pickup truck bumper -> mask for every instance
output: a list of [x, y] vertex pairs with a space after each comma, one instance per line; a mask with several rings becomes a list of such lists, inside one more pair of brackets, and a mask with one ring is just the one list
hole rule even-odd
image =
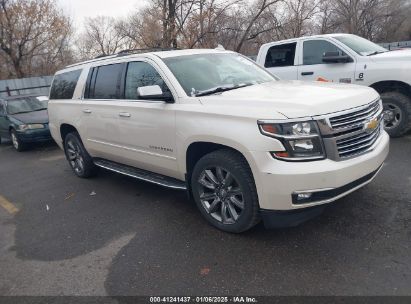
[[274, 216], [294, 215], [298, 218], [320, 213], [322, 206], [335, 201], [364, 186], [373, 180], [381, 168], [389, 152], [389, 137], [387, 133], [383, 132], [374, 149], [366, 154], [344, 161], [335, 161], [327, 159], [314, 162], [286, 162], [273, 159], [269, 153], [259, 152], [252, 152], [257, 169], [252, 172], [257, 175], [257, 188], [262, 216], [265, 220], [269, 215]]

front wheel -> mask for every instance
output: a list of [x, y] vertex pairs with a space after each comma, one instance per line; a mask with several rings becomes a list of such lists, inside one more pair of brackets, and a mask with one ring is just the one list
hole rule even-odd
[[411, 98], [401, 93], [397, 92], [388, 92], [380, 94], [382, 99], [384, 108], [384, 125], [385, 129], [391, 137], [399, 137], [403, 135], [411, 129]]
[[194, 168], [191, 179], [191, 186], [194, 199], [201, 213], [209, 223], [221, 230], [233, 233], [240, 233], [250, 229], [259, 222], [259, 204], [255, 184], [250, 167], [242, 155], [234, 151], [228, 150], [219, 150], [206, 155], [199, 160]]
[[15, 150], [19, 152], [25, 151], [27, 147], [26, 146], [18, 137], [17, 133], [13, 128], [10, 133], [11, 138], [12, 142], [12, 144]]
[[64, 145], [66, 157], [72, 169], [77, 176], [83, 178], [87, 178], [95, 175], [96, 168], [91, 157], [86, 150], [82, 142], [78, 133], [69, 133], [65, 138]]

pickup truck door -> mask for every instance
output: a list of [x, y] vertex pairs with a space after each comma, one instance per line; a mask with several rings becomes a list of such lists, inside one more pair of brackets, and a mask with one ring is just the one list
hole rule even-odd
[[[325, 39], [308, 39], [301, 42], [300, 53], [299, 51], [301, 65], [299, 69], [298, 76], [298, 80], [316, 80], [330, 82], [351, 83], [355, 83], [355, 73], [356, 65], [355, 58], [346, 53], [339, 47], [332, 42]], [[323, 63], [323, 57], [326, 52], [340, 52], [345, 55], [347, 55], [352, 59], [351, 62], [345, 63]]]
[[261, 56], [258, 60], [260, 65], [262, 65], [269, 71], [274, 75], [282, 79], [287, 80], [296, 80], [298, 77], [298, 63], [296, 55], [297, 41], [292, 43], [285, 43], [271, 46], [262, 51]]

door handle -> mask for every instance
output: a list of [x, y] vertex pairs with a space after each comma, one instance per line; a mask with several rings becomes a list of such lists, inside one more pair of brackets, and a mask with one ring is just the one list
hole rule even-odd
[[85, 109], [84, 108], [83, 113], [87, 114], [91, 114], [93, 112], [89, 109]]
[[303, 76], [307, 76], [314, 75], [314, 72], [302, 72], [301, 75]]
[[125, 118], [131, 117], [131, 114], [126, 112], [122, 112], [118, 114], [120, 115], [118, 116], [123, 117], [127, 117]]

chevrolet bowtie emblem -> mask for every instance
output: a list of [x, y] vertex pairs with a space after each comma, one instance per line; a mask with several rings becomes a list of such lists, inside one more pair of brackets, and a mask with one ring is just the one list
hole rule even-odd
[[371, 120], [366, 122], [364, 125], [364, 129], [365, 131], [370, 133], [375, 130], [378, 126], [379, 125], [378, 121], [379, 120], [375, 118]]

